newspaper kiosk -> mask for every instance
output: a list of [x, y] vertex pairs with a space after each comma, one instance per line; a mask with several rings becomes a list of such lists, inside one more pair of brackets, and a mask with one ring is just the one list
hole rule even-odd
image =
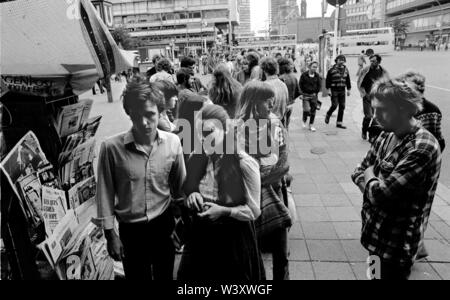
[[113, 263], [107, 252], [102, 230], [94, 224], [96, 183], [94, 175], [93, 162], [95, 155], [95, 135], [102, 117], [90, 117], [93, 100], [80, 100], [78, 96], [92, 88], [99, 78], [108, 78], [113, 74], [133, 67], [121, 53], [108, 30], [88, 0], [68, 1], [40, 0], [29, 1], [18, 0], [0, 4], [2, 24], [1, 30], [2, 40], [9, 42], [2, 45], [0, 106], [3, 110], [0, 120], [2, 125], [1, 182], [1, 245], [7, 259], [2, 259], [2, 279], [34, 280], [39, 279], [84, 280], [113, 279], [114, 275]]

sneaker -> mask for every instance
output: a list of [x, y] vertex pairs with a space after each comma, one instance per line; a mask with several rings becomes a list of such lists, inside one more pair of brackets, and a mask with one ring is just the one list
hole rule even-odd
[[329, 124], [331, 116], [327, 115], [326, 114], [325, 123], [328, 125]]
[[343, 129], [347, 129], [347, 127], [341, 124], [339, 124], [338, 123], [337, 128]]
[[312, 126], [310, 126], [310, 130], [311, 132], [315, 132], [318, 130]]
[[302, 123], [303, 129], [305, 129], [309, 126], [304, 122]]

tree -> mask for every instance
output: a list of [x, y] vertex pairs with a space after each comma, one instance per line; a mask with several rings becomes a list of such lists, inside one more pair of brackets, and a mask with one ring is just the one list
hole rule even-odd
[[136, 44], [136, 42], [131, 36], [125, 27], [121, 26], [117, 27], [116, 26], [112, 32], [112, 35], [114, 39], [117, 44], [122, 46], [124, 50], [135, 50]]
[[401, 39], [403, 44], [404, 43], [406, 35], [407, 35], [409, 26], [409, 23], [405, 21], [403, 21], [397, 18], [397, 19], [394, 20], [392, 26], [394, 30], [395, 33], [396, 47]]

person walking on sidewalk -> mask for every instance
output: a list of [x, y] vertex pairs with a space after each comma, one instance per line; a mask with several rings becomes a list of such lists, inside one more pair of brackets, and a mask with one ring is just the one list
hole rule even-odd
[[367, 64], [365, 56], [366, 56], [365, 50], [362, 50], [362, 51], [358, 58], [358, 70], [356, 76], [357, 77], [359, 77], [361, 73], [361, 72], [366, 64]]
[[370, 57], [370, 65], [362, 70], [358, 79], [358, 88], [362, 98], [363, 98], [363, 103], [364, 117], [362, 127], [362, 139], [367, 141], [367, 137], [370, 125], [373, 118], [373, 109], [371, 105], [371, 101], [369, 95], [375, 82], [379, 80], [380, 78], [389, 76], [387, 71], [381, 66], [382, 59], [380, 55], [376, 54]]
[[331, 98], [332, 105], [327, 114], [325, 119], [325, 123], [329, 124], [332, 115], [339, 106], [337, 122], [337, 128], [343, 129], [347, 129], [347, 127], [343, 125], [344, 114], [346, 105], [346, 89], [348, 98], [351, 94], [351, 83], [350, 74], [348, 69], [345, 65], [346, 61], [346, 57], [343, 55], [338, 55], [335, 61], [336, 64], [329, 70], [326, 79], [326, 87], [328, 91], [328, 95], [332, 97]]
[[318, 95], [322, 88], [322, 80], [320, 76], [317, 72], [318, 66], [318, 62], [311, 62], [309, 66], [309, 71], [303, 73], [300, 79], [300, 89], [302, 94], [303, 100], [303, 129], [308, 127], [307, 123], [309, 117], [309, 131], [315, 132], [314, 124], [318, 102]]
[[423, 230], [422, 226], [427, 217], [427, 210], [432, 206], [439, 180], [441, 165], [441, 151], [437, 140], [431, 133], [422, 127], [415, 117], [422, 107], [422, 99], [412, 86], [406, 83], [393, 80], [381, 80], [375, 84], [370, 96], [375, 112], [376, 118], [384, 130], [352, 176], [353, 182], [360, 188], [364, 195], [362, 211], [362, 232], [361, 241], [363, 246], [369, 251], [371, 256], [377, 256], [381, 263], [381, 278], [374, 278], [384, 280], [407, 280], [411, 273], [411, 269], [417, 256]]
[[[130, 116], [133, 126], [131, 130], [106, 141], [102, 144], [99, 156], [98, 167], [97, 201], [98, 219], [104, 229], [107, 242], [108, 253], [115, 261], [123, 261], [126, 280], [172, 280], [175, 255], [174, 245], [171, 236], [174, 229], [174, 219], [170, 206], [173, 199], [178, 200], [183, 198], [182, 187], [186, 174], [182, 147], [179, 139], [176, 135], [157, 130], [160, 113], [164, 110], [164, 95], [152, 84], [145, 84], [132, 81], [123, 93], [124, 111]], [[115, 218], [119, 224], [119, 236], [115, 230]]]

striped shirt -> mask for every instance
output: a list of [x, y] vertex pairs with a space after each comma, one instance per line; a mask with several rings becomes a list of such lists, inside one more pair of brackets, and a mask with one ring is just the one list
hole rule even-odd
[[365, 189], [362, 213], [362, 232], [361, 243], [368, 251], [376, 254], [381, 258], [409, 266], [415, 259], [423, 231], [423, 226], [430, 214], [438, 183], [441, 165], [441, 155], [438, 143], [434, 136], [425, 129], [421, 127], [399, 141], [397, 145], [393, 147], [394, 134], [383, 132], [374, 144], [361, 164], [352, 176], [353, 181], [358, 185], [364, 181], [364, 173], [370, 166], [374, 167], [376, 179], [369, 182]]

